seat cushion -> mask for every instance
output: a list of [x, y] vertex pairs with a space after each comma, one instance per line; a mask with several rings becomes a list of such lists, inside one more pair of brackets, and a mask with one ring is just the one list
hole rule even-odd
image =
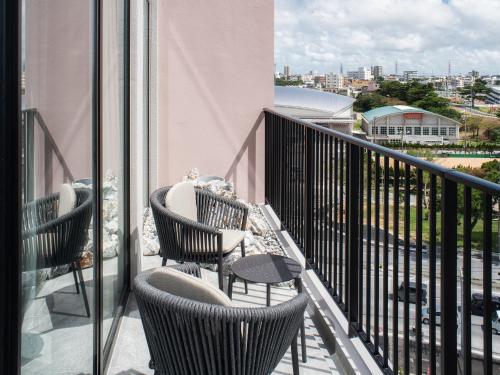
[[181, 182], [172, 186], [167, 193], [165, 199], [165, 207], [177, 214], [184, 217], [197, 222], [197, 215], [196, 194], [194, 189], [194, 185], [190, 182]]
[[190, 275], [169, 267], [161, 267], [153, 270], [149, 278], [149, 284], [158, 289], [177, 296], [205, 303], [226, 306], [232, 306], [232, 302], [224, 292], [199, 278]]
[[244, 231], [234, 230], [222, 229], [220, 230], [223, 234], [223, 252], [226, 253], [231, 251], [236, 247], [243, 241], [245, 236], [245, 232]]
[[77, 198], [76, 193], [73, 187], [69, 184], [62, 184], [60, 188], [59, 204], [58, 209], [58, 218], [72, 211], [76, 206]]

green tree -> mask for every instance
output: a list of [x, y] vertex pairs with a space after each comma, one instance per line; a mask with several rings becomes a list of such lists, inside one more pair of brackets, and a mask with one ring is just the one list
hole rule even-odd
[[473, 85], [467, 85], [458, 92], [464, 97], [470, 100], [471, 102], [472, 107], [474, 107], [475, 100], [478, 95], [479, 94], [483, 95], [488, 93], [492, 90], [486, 85], [486, 81], [480, 79], [476, 79]]
[[406, 85], [398, 81], [383, 81], [380, 85], [378, 92], [381, 96], [396, 98], [406, 101], [406, 95], [407, 89]]
[[353, 107], [354, 111], [359, 112], [365, 112], [374, 108], [381, 107], [385, 105], [384, 98], [380, 95], [376, 93], [369, 93], [363, 94], [358, 95], [354, 103]]
[[496, 113], [496, 115], [499, 119], [500, 117], [500, 109], [498, 109]]
[[284, 78], [275, 78], [275, 85], [278, 86], [295, 86], [302, 85], [304, 84], [302, 80], [288, 80]]
[[471, 116], [466, 118], [465, 123], [465, 129], [470, 132], [472, 132], [475, 137], [478, 138], [479, 136], [479, 130], [481, 126], [482, 120], [480, 117], [476, 116]]
[[[434, 89], [432, 84], [423, 84], [417, 81], [412, 81], [407, 84], [406, 100], [410, 105], [416, 102], [421, 101], [428, 97], [433, 95], [437, 97], [438, 96], [434, 93]], [[446, 106], [449, 105], [447, 101]]]

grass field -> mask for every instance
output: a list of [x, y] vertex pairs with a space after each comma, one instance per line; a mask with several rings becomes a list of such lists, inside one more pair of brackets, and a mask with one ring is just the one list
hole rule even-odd
[[[477, 221], [477, 222], [472, 231], [472, 248], [475, 250], [483, 250], [483, 220], [481, 219]], [[428, 242], [430, 238], [430, 224], [428, 218], [428, 211], [423, 207], [423, 215], [422, 238], [424, 242]], [[412, 241], [416, 241], [416, 215], [417, 217], [416, 207], [410, 205], [410, 237]], [[402, 201], [399, 208], [399, 238], [404, 239], [404, 209]], [[493, 246], [493, 251], [497, 251], [498, 219], [494, 219], [492, 223], [492, 228], [493, 236], [492, 240]], [[458, 245], [460, 249], [463, 245], [463, 220], [461, 216], [457, 219], [459, 224], [457, 229]], [[436, 223], [437, 243], [439, 244], [441, 237], [441, 216], [440, 212], [437, 212]], [[393, 205], [389, 204], [389, 231], [393, 234]], [[380, 211], [380, 227], [383, 228], [383, 203], [381, 200]], [[372, 217], [371, 222], [373, 227], [375, 220], [374, 215], [375, 209], [372, 201]], [[366, 224], [367, 210], [366, 203], [365, 201], [364, 216], [364, 221]]]

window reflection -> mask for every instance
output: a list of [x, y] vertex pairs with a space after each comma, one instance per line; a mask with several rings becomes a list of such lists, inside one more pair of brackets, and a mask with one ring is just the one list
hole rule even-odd
[[22, 178], [23, 182], [22, 233], [22, 294], [23, 300], [21, 346], [22, 374], [92, 373], [94, 309], [92, 195], [92, 55], [92, 2], [77, 0], [23, 0], [22, 5], [22, 63], [23, 75], [22, 106]]

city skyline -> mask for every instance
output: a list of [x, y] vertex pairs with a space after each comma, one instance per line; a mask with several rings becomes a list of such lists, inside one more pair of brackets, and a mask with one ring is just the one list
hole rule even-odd
[[423, 0], [416, 2], [412, 0], [383, 0], [376, 2], [365, 0], [350, 2], [339, 0], [277, 0], [275, 8], [275, 59], [277, 71], [283, 71], [283, 65], [289, 65], [291, 74], [307, 72], [311, 70], [321, 73], [333, 72], [338, 74], [341, 63], [345, 72], [364, 66], [382, 65], [386, 74], [395, 73], [395, 63], [397, 59], [399, 75], [406, 70], [415, 70], [424, 75], [447, 75], [450, 61], [452, 75], [466, 74], [474, 69], [483, 74], [500, 74], [500, 32], [495, 19], [500, 12], [500, 2], [492, 0]]

